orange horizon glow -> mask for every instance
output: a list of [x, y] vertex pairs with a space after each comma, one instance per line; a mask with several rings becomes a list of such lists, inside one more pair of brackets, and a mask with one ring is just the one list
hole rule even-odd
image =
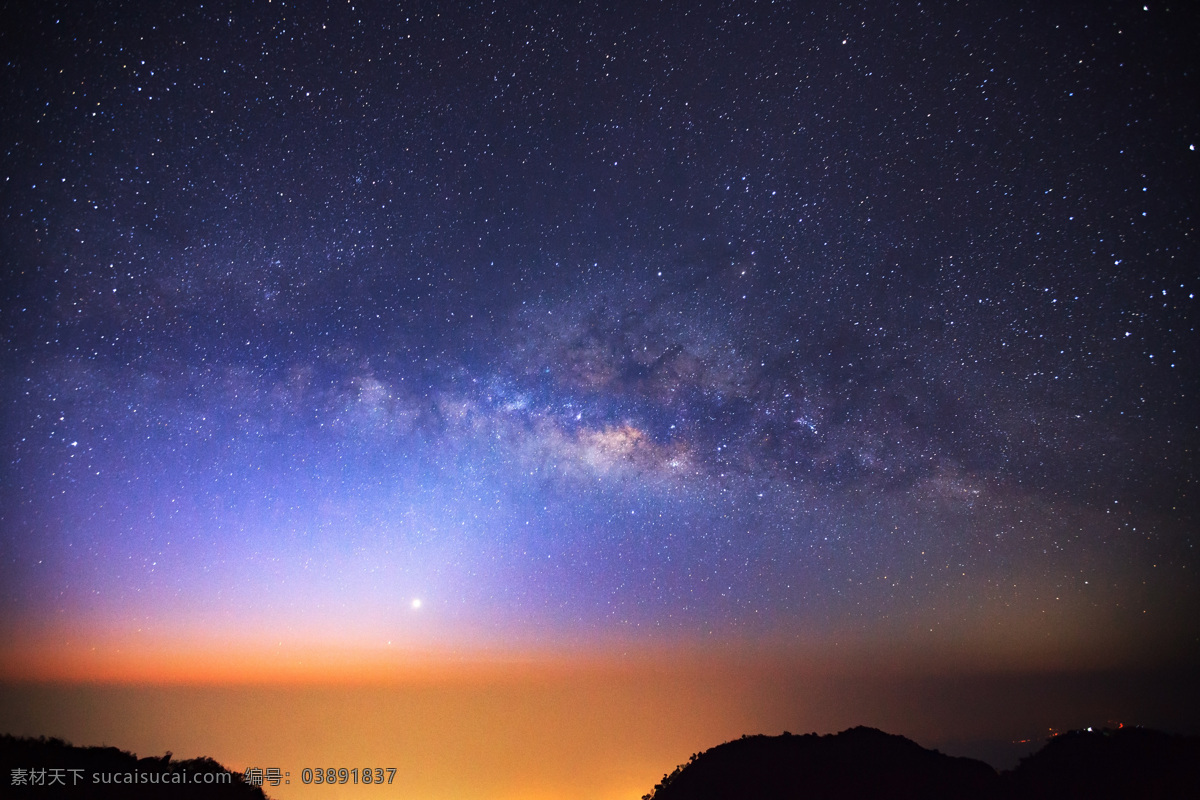
[[[729, 638], [713, 642], [610, 640], [572, 647], [519, 644], [485, 647], [424, 646], [295, 640], [257, 641], [253, 637], [157, 636], [146, 634], [97, 634], [60, 630], [8, 637], [9, 644], [0, 648], [0, 681], [158, 685], [378, 685], [556, 675], [578, 670], [617, 674], [648, 669], [738, 670], [747, 665], [817, 674], [852, 674], [866, 676], [992, 674], [1110, 669], [1172, 663], [1168, 650], [1152, 641], [1131, 642], [1120, 650], [1083, 636], [1024, 636], [1015, 630], [1004, 636], [939, 632], [923, 641], [850, 635], [775, 642]], [[1163, 658], [1147, 658], [1158, 651]]]
[[[656, 658], [599, 661], [433, 661], [385, 674], [380, 667], [368, 681], [332, 671], [323, 683], [314, 672], [294, 672], [274, 682], [250, 683], [248, 673], [222, 684], [211, 660], [192, 673], [209, 681], [151, 680], [138, 685], [128, 670], [83, 681], [0, 682], [0, 730], [18, 735], [59, 737], [80, 746], [107, 745], [150, 757], [171, 750], [177, 758], [212, 757], [229, 768], [279, 767], [296, 775], [306, 766], [395, 766], [398, 777], [389, 797], [488, 800], [551, 797], [585, 800], [635, 800], [691, 755], [744, 734], [832, 733], [858, 725], [876, 727], [958, 755], [954, 744], [989, 738], [1016, 741], [1119, 718], [1146, 721], [1163, 709], [1159, 684], [1144, 680], [1131, 695], [1127, 675], [1098, 682], [1075, 675], [937, 676], [840, 673], [828, 663], [788, 664], [726, 654], [723, 661]], [[320, 787], [295, 784], [267, 791], [276, 800], [379, 797], [376, 787]]]
[[[993, 631], [948, 630], [917, 645], [910, 638], [839, 634], [788, 642], [727, 638], [717, 641], [594, 641], [590, 646], [428, 647], [370, 645], [347, 638], [334, 642], [296, 639], [268, 641], [244, 631], [232, 636], [100, 632], [64, 627], [9, 631], [0, 650], [0, 731], [18, 735], [56, 736], [80, 745], [110, 745], [142, 755], [208, 756], [239, 772], [253, 765], [299, 771], [306, 766], [395, 766], [401, 776], [390, 797], [501, 800], [547, 797], [587, 800], [636, 800], [692, 754], [745, 734], [832, 733], [861, 724], [906, 736], [929, 748], [992, 738], [1013, 742], [1109, 719], [1145, 719], [1154, 708], [1156, 681], [1134, 680], [1151, 701], [1129, 692], [1128, 676], [1095, 679], [1095, 670], [1144, 665], [1151, 646], [1115, 651], [1107, 642], [1029, 626], [1001, 638]], [[267, 791], [276, 800], [378, 797], [378, 789], [291, 785]]]

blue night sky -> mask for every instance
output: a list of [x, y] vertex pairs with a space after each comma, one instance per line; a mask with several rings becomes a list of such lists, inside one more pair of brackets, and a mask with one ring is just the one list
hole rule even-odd
[[461, 652], [492, 648], [529, 652], [755, 645], [801, 650], [858, 642], [1014, 663], [1156, 663], [1197, 654], [1197, 272], [1198, 86], [1193, 12], [1157, 4], [588, 4], [60, 3], [8, 4], [0, 35], [0, 244], [4, 276], [0, 355], [0, 628], [8, 673], [31, 642], [59, 661], [140, 640], [160, 654], [179, 634], [200, 642]]

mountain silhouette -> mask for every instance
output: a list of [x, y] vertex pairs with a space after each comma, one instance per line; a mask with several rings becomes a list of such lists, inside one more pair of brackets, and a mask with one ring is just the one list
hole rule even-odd
[[28, 738], [0, 735], [0, 797], [42, 796], [52, 793], [77, 800], [165, 800], [169, 798], [216, 800], [268, 800], [262, 789], [245, 783], [240, 773], [231, 773], [228, 783], [195, 783], [209, 774], [230, 773], [228, 768], [209, 758], [173, 760], [169, 752], [163, 756], [142, 758], [114, 747], [76, 747], [60, 739]]
[[647, 797], [656, 800], [732, 800], [743, 798], [842, 798], [846, 800], [889, 797], [898, 800], [961, 800], [1000, 798], [995, 770], [981, 761], [947, 756], [924, 748], [903, 737], [864, 727], [857, 727], [835, 735], [748, 736], [718, 746], [696, 756], [669, 776]]
[[924, 748], [906, 738], [863, 726], [830, 735], [744, 736], [696, 755], [662, 780], [643, 800], [828, 800], [906, 799], [1049, 800], [1154, 800], [1200, 796], [1200, 737], [1184, 737], [1136, 728], [1074, 732], [1053, 738], [1040, 751], [1022, 760], [1014, 770], [998, 774], [990, 765], [973, 759], [954, 757]]
[[1142, 728], [1123, 728], [1115, 731], [1072, 731], [1053, 738], [1040, 750], [1022, 760], [1016, 769], [1004, 774], [1010, 785], [1010, 796], [1038, 800], [1045, 798], [1088, 798], [1092, 800], [1121, 800], [1169, 798], [1200, 798], [1200, 736], [1177, 736]]

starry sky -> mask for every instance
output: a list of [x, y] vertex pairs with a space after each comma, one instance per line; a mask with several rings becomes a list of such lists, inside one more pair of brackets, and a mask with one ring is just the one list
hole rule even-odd
[[195, 649], [217, 654], [229, 669], [270, 649], [284, 661], [323, 652], [332, 663], [446, 653], [593, 654], [756, 647], [798, 653], [859, 652], [1013, 667], [1176, 662], [1197, 656], [1197, 264], [1197, 16], [1183, 4], [799, 3], [273, 3], [6, 3], [0, 28], [0, 239], [4, 295], [0, 343], [0, 653], [5, 675], [135, 676], [150, 663], [181, 671]]

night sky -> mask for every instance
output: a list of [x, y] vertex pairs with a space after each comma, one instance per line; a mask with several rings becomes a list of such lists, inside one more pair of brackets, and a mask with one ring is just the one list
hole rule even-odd
[[8, 678], [43, 670], [83, 679], [97, 666], [167, 659], [187, 642], [237, 662], [239, 652], [440, 653], [595, 654], [756, 647], [802, 654], [851, 649], [1010, 666], [1173, 663], [1198, 653], [1197, 463], [1200, 120], [1196, 14], [1186, 4], [802, 3], [453, 4], [275, 3], [6, 3], [0, 37], [0, 246], [4, 293], [0, 333], [0, 661]]

